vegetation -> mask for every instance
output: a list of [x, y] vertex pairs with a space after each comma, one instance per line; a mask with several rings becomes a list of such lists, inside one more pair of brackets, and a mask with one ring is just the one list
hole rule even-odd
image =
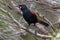
[[[60, 6], [59, 6], [60, 4], [57, 3], [60, 3], [60, 2], [58, 2], [55, 0], [56, 4], [53, 3], [53, 4], [50, 3], [50, 4], [48, 4], [49, 2], [48, 1], [46, 2], [44, 1], [43, 2], [39, 0], [38, 1], [32, 1], [32, 0], [31, 1], [30, 0], [27, 1], [27, 0], [25, 1], [25, 0], [0, 0], [0, 40], [40, 40], [41, 39], [41, 40], [60, 40], [60, 14], [59, 14], [60, 12], [59, 11], [60, 9], [59, 8]], [[47, 30], [50, 32], [49, 35], [44, 35], [44, 33], [41, 32], [40, 30], [38, 30], [39, 31], [37, 35], [34, 34], [34, 32], [36, 28], [35, 27], [33, 27], [33, 25], [30, 25], [29, 29], [31, 29], [31, 30], [28, 30], [26, 28], [29, 25], [26, 22], [23, 18], [21, 14], [19, 15], [17, 13], [21, 13], [21, 11], [16, 8], [17, 5], [19, 5], [19, 4], [26, 4], [28, 6], [28, 8], [32, 9], [32, 10], [38, 11], [38, 12], [41, 18], [46, 22], [49, 23], [50, 25], [49, 27], [45, 28]], [[55, 5], [53, 6], [53, 5]], [[9, 8], [9, 7], [11, 7]], [[10, 9], [10, 8], [12, 8]], [[55, 9], [55, 8], [57, 8]], [[53, 2], [53, 1], [52, 1]], [[47, 2], [48, 2], [48, 3]], [[58, 5], [57, 4], [58, 4]], [[48, 7], [47, 7], [48, 6]], [[59, 9], [59, 10], [58, 9]], [[48, 19], [48, 20], [47, 20]]]

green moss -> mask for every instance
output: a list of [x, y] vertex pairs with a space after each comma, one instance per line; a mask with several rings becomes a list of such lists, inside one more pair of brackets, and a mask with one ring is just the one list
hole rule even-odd
[[6, 14], [0, 10], [0, 14], [1, 14], [6, 16]]
[[33, 35], [26, 35], [21, 37], [25, 40], [36, 40], [31, 36]]
[[12, 33], [12, 31], [7, 31], [9, 32], [3, 32], [7, 35], [11, 35]]
[[13, 18], [19, 18], [19, 15], [15, 13], [13, 13], [11, 14], [15, 17]]
[[8, 29], [8, 24], [6, 24], [2, 21], [0, 21], [0, 28], [6, 29], [7, 27]]

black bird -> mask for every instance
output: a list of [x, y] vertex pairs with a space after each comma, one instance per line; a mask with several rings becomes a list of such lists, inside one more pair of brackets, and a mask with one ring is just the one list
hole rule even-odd
[[37, 23], [37, 22], [46, 26], [48, 26], [50, 25], [46, 23], [41, 20], [41, 18], [39, 18], [36, 16], [36, 12], [32, 10], [31, 10], [28, 8], [27, 7], [25, 4], [21, 4], [23, 5], [19, 5], [18, 7], [23, 13], [23, 17], [27, 22], [29, 25], [32, 23], [34, 24]]
[[[36, 13], [37, 14], [38, 13], [34, 11], [29, 9], [25, 4], [21, 4], [23, 5], [19, 5], [18, 7], [23, 13], [23, 17], [29, 25], [33, 23], [35, 27], [37, 22], [38, 23], [39, 23], [47, 27], [48, 26], [50, 25], [41, 20], [41, 18], [37, 17]], [[42, 27], [42, 30], [40, 27], [41, 30], [47, 34], [49, 33]], [[35, 33], [36, 35], [36, 32]]]

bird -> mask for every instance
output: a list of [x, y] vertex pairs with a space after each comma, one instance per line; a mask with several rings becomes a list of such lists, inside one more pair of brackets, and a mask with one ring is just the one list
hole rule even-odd
[[41, 20], [41, 18], [37, 18], [36, 14], [37, 13], [32, 10], [29, 10], [29, 8], [26, 8], [28, 7], [24, 4], [20, 5], [18, 5], [19, 9], [23, 12], [23, 17], [25, 20], [25, 22], [26, 20], [29, 25], [32, 23], [34, 24], [38, 22], [41, 24], [46, 25], [44, 26], [48, 26], [50, 25], [46, 23]]
[[39, 23], [47, 27], [49, 26], [49, 24], [41, 20], [41, 18], [37, 17], [36, 13], [37, 14], [38, 13], [33, 10], [30, 10], [25, 4], [21, 4], [21, 5], [16, 6], [20, 9], [18, 10], [21, 10], [23, 13], [23, 17], [28, 24], [31, 25], [33, 22], [34, 26], [36, 23]]

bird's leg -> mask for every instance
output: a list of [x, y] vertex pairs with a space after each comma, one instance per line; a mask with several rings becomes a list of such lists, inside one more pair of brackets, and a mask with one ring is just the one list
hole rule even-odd
[[29, 28], [30, 24], [27, 25], [27, 30], [29, 30]]
[[37, 35], [38, 31], [36, 25], [34, 23], [35, 29], [35, 35]]
[[37, 27], [35, 27], [35, 35], [37, 35]]

